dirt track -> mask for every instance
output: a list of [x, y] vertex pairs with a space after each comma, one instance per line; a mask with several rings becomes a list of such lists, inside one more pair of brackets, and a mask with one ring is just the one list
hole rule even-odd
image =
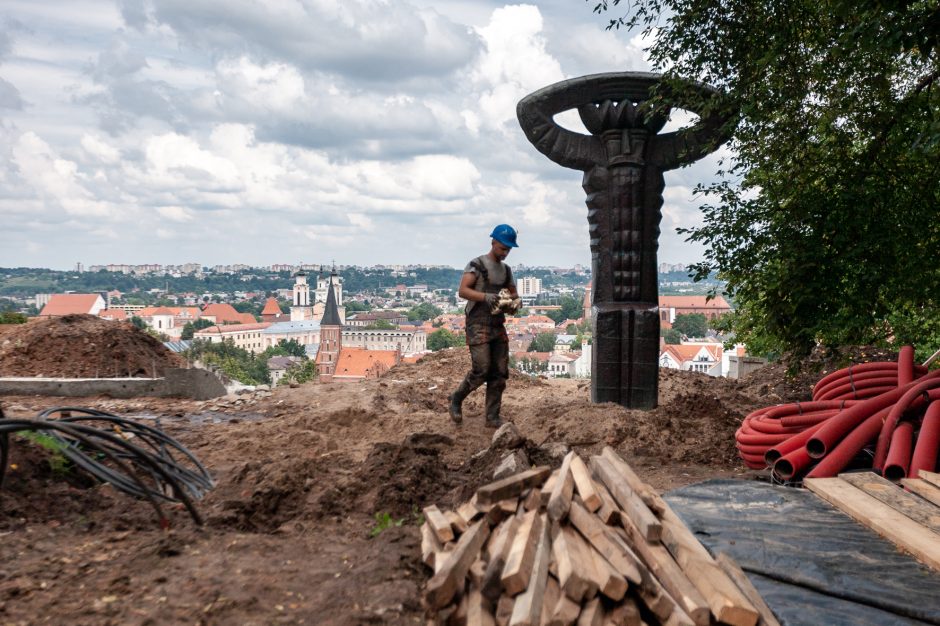
[[[139, 624], [343, 624], [424, 622], [418, 591], [429, 575], [419, 560], [419, 535], [415, 520], [423, 505], [453, 506], [467, 499], [476, 487], [488, 482], [501, 453], [495, 451], [473, 456], [489, 446], [492, 432], [482, 426], [482, 391], [475, 392], [465, 404], [465, 425], [456, 428], [445, 415], [446, 398], [470, 362], [464, 351], [448, 350], [393, 370], [384, 378], [359, 384], [315, 384], [275, 390], [271, 395], [199, 403], [195, 401], [25, 398], [0, 399], [9, 416], [26, 417], [41, 409], [64, 404], [97, 407], [124, 415], [159, 416], [161, 425], [196, 453], [217, 479], [218, 487], [198, 505], [207, 519], [207, 527], [196, 529], [182, 511], [176, 511], [170, 532], [159, 531], [150, 508], [106, 487], [91, 486], [73, 473], [65, 477], [52, 475], [43, 451], [17, 438], [12, 443], [13, 465], [0, 492], [0, 623]], [[754, 408], [806, 393], [781, 384], [776, 370], [747, 384], [666, 370], [661, 373], [659, 409], [633, 413], [615, 405], [591, 405], [586, 381], [540, 380], [513, 375], [504, 400], [504, 415], [518, 426], [535, 461], [548, 461], [541, 444], [564, 442], [584, 454], [608, 444], [616, 447], [656, 489], [666, 489], [716, 476], [753, 478], [735, 459], [732, 433], [744, 415]], [[370, 538], [376, 515], [384, 512], [403, 522]]]

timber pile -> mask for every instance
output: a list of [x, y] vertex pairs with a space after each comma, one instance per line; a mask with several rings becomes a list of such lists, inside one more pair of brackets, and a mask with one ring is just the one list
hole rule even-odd
[[436, 572], [426, 585], [424, 599], [433, 623], [478, 626], [534, 626], [542, 624], [589, 626], [659, 624], [682, 626], [704, 626], [718, 621], [736, 626], [778, 623], [737, 565], [723, 554], [715, 561], [670, 508], [648, 485], [641, 481], [625, 461], [609, 447], [586, 463], [572, 451], [557, 470], [541, 466], [486, 485], [455, 511], [441, 511], [434, 505], [425, 508], [426, 523], [421, 527], [423, 561]]
[[921, 562], [936, 570], [940, 570], [940, 484], [940, 474], [920, 469], [918, 478], [902, 478], [902, 489], [892, 482], [873, 472], [844, 473], [832, 478], [815, 478], [807, 479], [803, 482], [808, 489], [912, 555]]

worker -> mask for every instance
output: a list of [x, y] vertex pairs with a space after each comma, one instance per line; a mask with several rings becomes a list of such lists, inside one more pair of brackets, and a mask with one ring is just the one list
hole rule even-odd
[[[516, 230], [508, 224], [499, 224], [491, 233], [491, 247], [488, 253], [471, 260], [464, 270], [458, 292], [459, 296], [468, 301], [465, 309], [466, 331], [466, 342], [470, 349], [472, 368], [457, 388], [449, 397], [450, 402], [449, 409], [451, 419], [459, 425], [462, 421], [462, 402], [472, 392], [486, 381], [486, 425], [497, 429], [501, 424], [500, 412], [502, 396], [508, 377], [509, 342], [504, 324], [506, 312], [514, 313], [522, 307], [509, 266], [503, 262], [513, 247], [518, 247]], [[511, 299], [508, 303], [504, 300], [501, 309], [499, 292], [506, 288]]]

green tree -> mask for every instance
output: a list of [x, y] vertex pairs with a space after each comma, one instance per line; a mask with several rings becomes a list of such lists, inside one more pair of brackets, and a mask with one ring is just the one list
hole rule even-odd
[[427, 348], [432, 351], [438, 351], [442, 349], [461, 346], [465, 345], [465, 337], [452, 332], [444, 328], [441, 328], [429, 334], [427, 338]]
[[217, 367], [230, 378], [249, 385], [270, 384], [270, 376], [266, 360], [243, 349], [236, 346], [229, 341], [213, 342], [202, 340], [194, 340], [190, 349], [183, 354], [191, 360], [200, 360], [208, 365]]
[[693, 337], [700, 338], [706, 335], [708, 327], [705, 315], [700, 313], [676, 315], [672, 328], [687, 337]]
[[362, 328], [365, 330], [390, 330], [398, 328], [395, 324], [383, 319], [378, 319], [366, 326]]
[[407, 317], [409, 321], [426, 321], [437, 317], [443, 313], [440, 309], [430, 303], [425, 302], [414, 307], [407, 312]]
[[[696, 280], [716, 270], [737, 304], [730, 322], [737, 337], [757, 353], [790, 350], [806, 353], [818, 342], [830, 346], [874, 342], [916, 342], [921, 356], [940, 343], [937, 333], [940, 303], [940, 220], [936, 219], [940, 196], [940, 61], [938, 57], [940, 6], [936, 1], [820, 0], [816, 2], [722, 1], [634, 0], [627, 14], [613, 20], [616, 25], [644, 27], [653, 40], [647, 53], [655, 69], [666, 70], [667, 76], [699, 80], [720, 87], [728, 97], [710, 104], [733, 111], [732, 159], [722, 164], [722, 178], [700, 190], [707, 193], [703, 225], [685, 230], [690, 240], [706, 246], [706, 259], [694, 267]], [[601, 1], [595, 10], [607, 10], [608, 1]]]
[[536, 335], [530, 344], [527, 351], [532, 352], [551, 352], [553, 351], [556, 339], [556, 335], [551, 332], [544, 332]]
[[279, 384], [284, 384], [295, 383], [302, 384], [316, 379], [318, 375], [317, 368], [315, 362], [311, 360], [306, 360], [300, 363], [290, 366], [281, 379]]
[[268, 347], [261, 353], [261, 357], [265, 362], [273, 356], [294, 356], [306, 358], [306, 353], [305, 346], [294, 339], [280, 339], [277, 345]]
[[347, 314], [358, 312], [370, 311], [373, 308], [366, 302], [361, 302], [353, 300], [347, 300], [344, 305], [346, 309]]
[[130, 319], [131, 324], [137, 328], [141, 330], [145, 330], [148, 326], [141, 317], [134, 315]]
[[0, 312], [0, 324], [25, 324], [28, 320], [27, 316], [21, 313], [10, 311]]
[[204, 318], [194, 320], [193, 322], [187, 322], [183, 327], [181, 334], [181, 340], [188, 340], [193, 339], [195, 332], [199, 330], [213, 326], [213, 322]]
[[675, 328], [661, 330], [661, 334], [666, 344], [677, 345], [681, 344], [681, 335], [680, 331]]

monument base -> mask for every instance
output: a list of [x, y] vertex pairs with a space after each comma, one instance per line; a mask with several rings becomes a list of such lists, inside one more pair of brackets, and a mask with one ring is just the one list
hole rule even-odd
[[628, 408], [646, 410], [656, 408], [658, 400], [659, 312], [658, 305], [650, 303], [601, 303], [592, 308], [594, 330], [591, 395], [592, 403], [613, 402]]

